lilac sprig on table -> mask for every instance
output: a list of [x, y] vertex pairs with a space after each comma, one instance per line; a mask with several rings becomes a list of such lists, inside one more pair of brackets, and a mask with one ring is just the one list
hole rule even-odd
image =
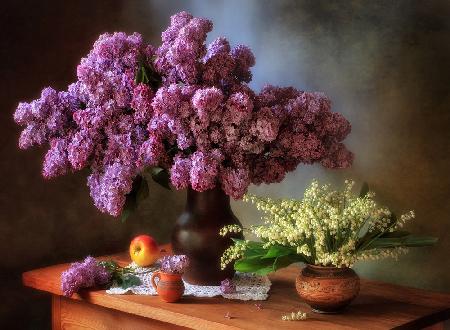
[[223, 294], [232, 294], [236, 292], [236, 287], [232, 280], [227, 278], [228, 279], [223, 280], [220, 285], [220, 289]]
[[166, 273], [177, 274], [182, 274], [189, 265], [189, 258], [185, 255], [171, 255], [169, 256], [165, 256], [159, 260], [160, 266], [161, 271]]
[[82, 289], [96, 287], [117, 286], [125, 289], [129, 287], [141, 284], [140, 279], [134, 274], [134, 270], [126, 267], [120, 267], [115, 261], [97, 261], [94, 257], [88, 256], [81, 262], [72, 263], [68, 270], [64, 271], [61, 275], [61, 288], [65, 296], [70, 297], [75, 293]]
[[19, 148], [26, 149], [35, 145], [50, 145], [44, 160], [42, 173], [45, 178], [51, 178], [87, 168], [90, 172], [87, 181], [94, 204], [102, 212], [126, 218], [148, 194], [147, 175], [167, 188], [170, 184], [177, 189], [191, 188], [199, 192], [218, 187], [235, 199], [241, 199], [250, 184], [282, 182], [287, 172], [295, 170], [299, 164], [319, 163], [328, 168], [345, 168], [351, 166], [353, 155], [342, 142], [351, 130], [350, 124], [341, 114], [332, 112], [330, 100], [323, 93], [307, 92], [290, 87], [265, 86], [260, 92], [253, 91], [248, 85], [252, 77], [251, 68], [255, 63], [255, 58], [249, 47], [242, 45], [231, 46], [225, 38], [219, 37], [206, 46], [206, 39], [213, 26], [211, 20], [194, 17], [185, 11], [171, 17], [170, 25], [162, 34], [162, 43], [158, 48], [146, 43], [139, 33], [128, 35], [122, 32], [101, 35], [87, 56], [83, 58], [77, 68], [77, 80], [64, 91], [46, 87], [37, 100], [19, 103], [13, 119], [24, 128], [19, 139]]

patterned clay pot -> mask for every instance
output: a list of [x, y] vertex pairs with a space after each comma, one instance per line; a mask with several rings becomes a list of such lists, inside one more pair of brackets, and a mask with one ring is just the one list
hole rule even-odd
[[313, 311], [320, 313], [337, 313], [341, 311], [358, 295], [360, 287], [360, 280], [357, 274], [350, 268], [325, 267], [321, 266], [307, 265], [300, 273], [296, 280], [296, 288], [299, 295], [304, 301], [312, 307]]
[[[158, 271], [154, 272], [151, 278], [151, 282], [153, 286], [162, 300], [170, 303], [178, 301], [182, 296], [185, 289], [181, 274], [174, 274]], [[159, 278], [158, 282], [154, 281]]]

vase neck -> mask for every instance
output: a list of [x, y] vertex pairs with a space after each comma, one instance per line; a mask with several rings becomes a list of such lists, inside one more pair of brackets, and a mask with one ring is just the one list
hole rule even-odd
[[203, 214], [213, 213], [217, 213], [218, 210], [227, 212], [231, 210], [230, 203], [230, 199], [228, 195], [227, 196], [219, 186], [215, 188], [201, 192], [196, 191], [189, 187], [187, 191], [187, 198], [186, 209], [193, 212]]

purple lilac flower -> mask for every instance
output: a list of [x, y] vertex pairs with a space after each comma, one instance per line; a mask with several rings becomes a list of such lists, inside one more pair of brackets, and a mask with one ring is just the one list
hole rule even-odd
[[88, 177], [88, 184], [92, 198], [96, 207], [103, 212], [116, 216], [120, 215], [125, 203], [125, 195], [131, 191], [133, 180], [135, 176], [134, 170], [118, 162], [105, 166], [104, 172], [100, 172], [99, 170], [94, 170], [92, 174]]
[[220, 289], [223, 294], [231, 294], [236, 292], [236, 287], [232, 280], [227, 278], [228, 279], [223, 280], [220, 285]]
[[250, 82], [252, 78], [252, 74], [251, 73], [250, 68], [255, 65], [255, 58], [250, 48], [244, 45], [238, 45], [232, 50], [231, 55], [235, 61], [236, 65], [235, 70], [235, 74], [238, 80], [245, 82]]
[[210, 153], [200, 151], [196, 151], [191, 157], [190, 181], [193, 189], [199, 191], [205, 191], [214, 188], [216, 185], [217, 176], [219, 172], [219, 166], [220, 160], [212, 152]]
[[270, 142], [276, 139], [279, 129], [280, 124], [280, 120], [272, 110], [268, 107], [264, 107], [257, 112], [256, 117], [251, 126], [250, 131], [253, 135], [257, 137], [261, 140], [265, 142]]
[[207, 125], [209, 123], [210, 119], [213, 115], [221, 103], [223, 99], [223, 95], [222, 91], [217, 88], [213, 87], [212, 88], [198, 89], [192, 98], [192, 103], [197, 112], [198, 118]]
[[89, 135], [91, 132], [84, 130], [80, 130], [74, 135], [67, 147], [68, 159], [70, 163], [74, 169], [79, 170], [87, 166], [90, 157], [94, 150], [95, 146], [93, 137]]
[[111, 278], [111, 274], [103, 267], [98, 264], [94, 257], [87, 256], [83, 262], [76, 262], [71, 264], [70, 268], [62, 273], [61, 278], [61, 288], [65, 296], [69, 297], [83, 288], [87, 288], [95, 286], [100, 286], [109, 282]]
[[40, 145], [53, 139], [61, 137], [64, 138], [66, 134], [71, 134], [71, 118], [72, 114], [80, 104], [67, 93], [63, 92], [58, 92], [51, 88], [45, 88], [42, 92], [40, 98], [29, 103], [20, 103], [14, 114], [14, 119], [19, 125], [26, 126], [19, 139], [19, 148], [26, 149], [34, 145]]
[[[299, 165], [318, 163], [328, 168], [345, 168], [351, 166], [354, 155], [341, 143], [350, 132], [352, 126], [342, 115], [331, 111], [331, 103], [324, 94], [306, 92], [290, 87], [264, 86], [258, 94], [247, 85], [252, 76], [250, 70], [256, 59], [248, 46], [238, 45], [233, 48], [224, 37], [217, 38], [206, 47], [206, 35], [212, 28], [211, 21], [182, 12], [171, 17], [170, 25], [162, 34], [162, 44], [158, 49], [144, 42], [142, 36], [136, 33], [129, 35], [121, 32], [101, 35], [89, 53], [77, 67], [77, 81], [70, 85], [66, 91], [59, 92], [51, 88], [45, 88], [37, 100], [19, 104], [14, 114], [14, 120], [23, 127], [18, 146], [23, 149], [48, 143], [50, 147], [45, 157], [42, 173], [46, 179], [88, 167], [92, 171], [87, 180], [91, 195], [98, 209], [115, 216], [120, 215], [135, 178], [147, 167], [159, 166], [169, 171], [172, 185], [177, 189], [190, 187], [200, 192], [219, 186], [230, 196], [236, 199], [241, 198], [251, 183], [255, 184], [279, 182]], [[136, 74], [142, 71], [143, 65], [149, 81], [135, 81]]]
[[222, 168], [220, 176], [220, 180], [222, 184], [222, 188], [225, 193], [235, 199], [241, 199], [246, 192], [249, 185], [251, 181], [250, 174], [248, 168], [240, 167], [242, 168]]
[[173, 255], [169, 256], [164, 256], [164, 257], [160, 259], [161, 269], [162, 272], [174, 274], [182, 274], [184, 271], [189, 265], [189, 258], [185, 255]]
[[42, 173], [45, 178], [50, 178], [67, 173], [70, 168], [70, 164], [68, 159], [67, 150], [68, 144], [66, 140], [61, 138], [55, 138], [50, 141], [50, 148], [45, 156]]
[[215, 85], [231, 82], [232, 75], [235, 68], [235, 61], [230, 52], [230, 46], [228, 41], [224, 37], [219, 37], [208, 46], [206, 55], [202, 60], [204, 64], [203, 67], [202, 79], [206, 84]]
[[193, 84], [197, 83], [199, 74], [200, 64], [199, 58], [202, 58], [206, 52], [205, 42], [206, 34], [212, 30], [212, 22], [206, 19], [198, 18], [194, 18], [188, 13], [182, 12], [171, 17], [171, 25], [163, 34], [163, 44], [158, 48], [157, 53], [158, 57], [155, 63], [158, 70], [162, 73], [168, 73], [168, 82], [174, 82], [181, 81], [188, 84]]
[[170, 175], [171, 183], [178, 189], [183, 189], [188, 187], [190, 183], [190, 177], [191, 161], [189, 158], [185, 157], [181, 154], [179, 154], [174, 158], [174, 162], [170, 171]]
[[152, 108], [151, 104], [153, 99], [154, 93], [150, 87], [144, 84], [140, 84], [134, 88], [131, 106], [135, 111], [134, 115], [134, 119], [136, 123], [148, 123], [151, 118], [152, 114]]

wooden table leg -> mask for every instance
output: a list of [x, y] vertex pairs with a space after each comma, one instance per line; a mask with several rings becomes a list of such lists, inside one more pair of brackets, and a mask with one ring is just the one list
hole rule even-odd
[[61, 328], [61, 297], [56, 295], [52, 295], [52, 329], [55, 330], [60, 330]]
[[438, 323], [437, 323], [428, 327], [424, 328], [424, 330], [444, 330], [444, 322], [440, 322]]

